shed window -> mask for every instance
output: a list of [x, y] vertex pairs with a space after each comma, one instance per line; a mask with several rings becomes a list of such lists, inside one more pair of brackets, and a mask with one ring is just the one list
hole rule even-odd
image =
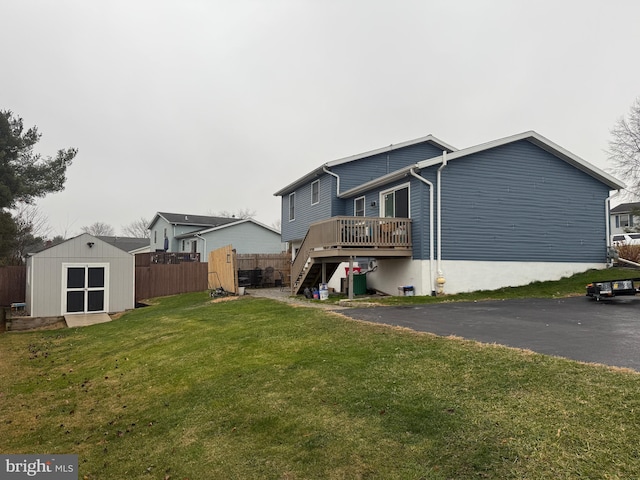
[[312, 205], [320, 203], [319, 202], [319, 180], [317, 180], [311, 183], [311, 203]]
[[289, 195], [289, 221], [291, 221], [295, 220], [295, 192], [294, 192]]

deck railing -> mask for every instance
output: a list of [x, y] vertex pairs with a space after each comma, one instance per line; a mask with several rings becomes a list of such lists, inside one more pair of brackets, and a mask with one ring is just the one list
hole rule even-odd
[[[303, 270], [313, 251], [330, 249], [353, 248], [403, 248], [408, 249], [412, 248], [411, 238], [411, 219], [405, 218], [371, 217], [358, 217], [338, 216], [311, 224], [306, 236], [292, 265], [292, 285]], [[335, 256], [340, 256], [338, 250]]]

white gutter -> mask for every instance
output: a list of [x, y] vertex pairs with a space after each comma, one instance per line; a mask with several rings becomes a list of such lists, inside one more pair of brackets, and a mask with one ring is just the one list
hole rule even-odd
[[411, 167], [410, 174], [427, 185], [429, 188], [429, 204], [430, 210], [429, 217], [430, 221], [429, 224], [430, 234], [429, 238], [430, 248], [430, 285], [431, 295], [435, 296], [436, 292], [434, 284], [434, 218], [433, 214], [434, 212], [434, 185], [428, 180], [416, 173], [414, 168]]
[[441, 260], [442, 260], [441, 243], [441, 222], [442, 217], [441, 200], [442, 187], [441, 182], [441, 172], [447, 165], [447, 152], [443, 150], [442, 159], [442, 165], [438, 168], [437, 173], [438, 194], [437, 203], [437, 215], [438, 219], [437, 232], [437, 253], [438, 273], [439, 277], [442, 277]]
[[323, 166], [322, 168], [324, 172], [336, 178], [337, 180], [337, 189], [336, 196], [339, 196], [340, 194], [340, 177], [336, 174], [326, 168], [326, 166]]
[[[203, 254], [206, 255], [207, 255], [206, 241], [206, 239], [198, 234], [195, 234], [195, 238], [196, 237], [202, 240], [204, 245], [203, 248]], [[208, 262], [208, 256], [205, 260]], [[203, 261], [202, 257], [201, 259], [201, 263]]]
[[612, 199], [620, 194], [620, 190], [617, 190], [615, 193], [606, 198], [605, 202], [606, 232], [606, 241], [607, 253], [611, 247], [611, 243], [610, 224], [611, 220], [610, 213], [610, 203]]

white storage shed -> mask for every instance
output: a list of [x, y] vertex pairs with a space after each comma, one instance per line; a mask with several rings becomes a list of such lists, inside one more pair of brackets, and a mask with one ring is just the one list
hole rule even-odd
[[27, 258], [26, 309], [31, 317], [49, 317], [73, 314], [104, 313], [115, 313], [135, 308], [135, 265], [134, 256], [89, 234], [85, 233], [41, 251]]

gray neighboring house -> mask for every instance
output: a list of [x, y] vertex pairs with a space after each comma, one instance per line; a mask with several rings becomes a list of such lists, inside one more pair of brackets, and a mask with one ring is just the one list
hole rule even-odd
[[262, 254], [280, 253], [285, 250], [286, 244], [282, 242], [280, 232], [253, 219], [242, 219], [222, 217], [158, 212], [154, 217], [149, 226], [151, 234], [150, 246], [152, 251], [161, 251], [195, 253], [200, 253], [201, 262], [207, 262], [209, 252], [231, 244], [237, 253]]
[[634, 202], [630, 203], [624, 203], [612, 208], [610, 213], [611, 235], [624, 233], [630, 231], [635, 231], [636, 228], [640, 227], [640, 202]]
[[51, 317], [72, 314], [101, 313], [115, 313], [135, 308], [135, 273], [134, 256], [127, 252], [89, 234], [84, 233], [27, 257], [26, 310], [31, 317]]

